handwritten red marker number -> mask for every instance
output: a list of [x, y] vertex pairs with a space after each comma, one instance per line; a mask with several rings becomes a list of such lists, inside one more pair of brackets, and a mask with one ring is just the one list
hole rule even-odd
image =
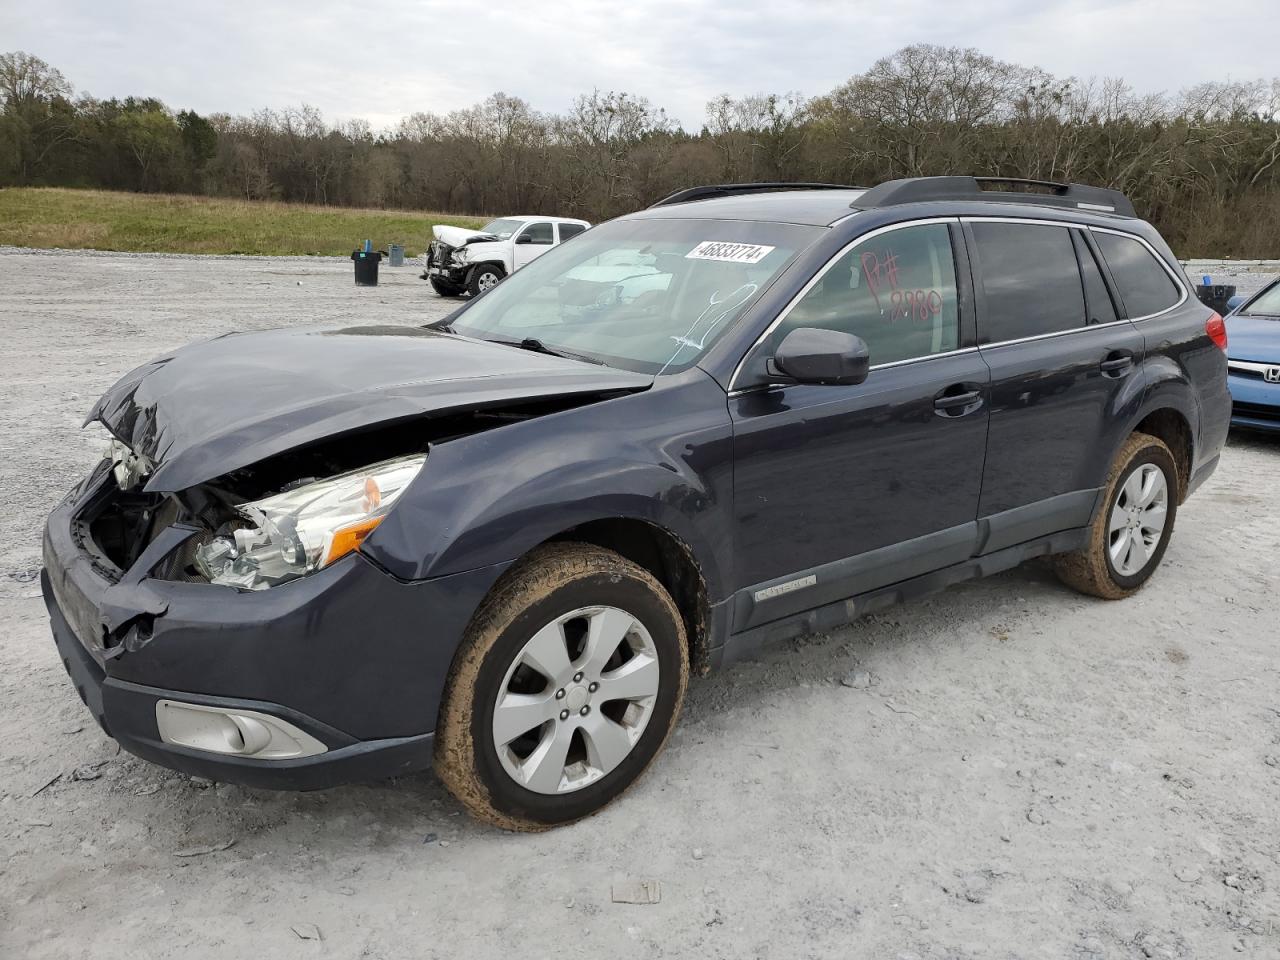
[[943, 303], [942, 295], [936, 290], [893, 290], [890, 299], [890, 322], [909, 321], [920, 323], [927, 323], [940, 314]]

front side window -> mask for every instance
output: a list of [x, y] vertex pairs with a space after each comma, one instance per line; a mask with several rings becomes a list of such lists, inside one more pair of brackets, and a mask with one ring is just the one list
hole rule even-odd
[[644, 373], [672, 373], [691, 366], [732, 324], [799, 251], [815, 242], [828, 228], [783, 223], [689, 219], [643, 218], [604, 223], [536, 258], [457, 314], [449, 326], [457, 333], [475, 338], [517, 344], [529, 338], [554, 351], [585, 356], [618, 367]]
[[549, 245], [554, 242], [553, 233], [553, 225], [549, 222], [540, 222], [529, 225], [522, 236], [528, 238], [525, 242], [542, 245]]
[[1137, 239], [1116, 234], [1095, 231], [1094, 236], [1110, 270], [1119, 294], [1130, 318], [1141, 318], [1159, 313], [1174, 306], [1181, 298], [1182, 292], [1146, 246]]
[[855, 334], [867, 344], [872, 366], [956, 350], [959, 336], [959, 315], [954, 257], [948, 225], [936, 223], [902, 227], [870, 236], [834, 261], [767, 338], [760, 356], [772, 356], [787, 333], [798, 328], [832, 329]]
[[1087, 320], [1081, 276], [1069, 230], [1065, 227], [1047, 225], [975, 220], [971, 222], [985, 303], [979, 317], [979, 340], [984, 343], [996, 343], [1055, 333], [1083, 327]]

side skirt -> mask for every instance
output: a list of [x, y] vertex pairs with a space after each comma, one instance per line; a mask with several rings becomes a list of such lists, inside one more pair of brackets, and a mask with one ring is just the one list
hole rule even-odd
[[730, 635], [721, 647], [711, 651], [711, 667], [716, 670], [753, 654], [771, 643], [808, 634], [827, 631], [848, 624], [862, 615], [939, 592], [956, 583], [985, 577], [1018, 566], [1028, 559], [1081, 549], [1087, 542], [1089, 528], [1082, 527], [1064, 531], [947, 566], [932, 572], [775, 620], [769, 623]]

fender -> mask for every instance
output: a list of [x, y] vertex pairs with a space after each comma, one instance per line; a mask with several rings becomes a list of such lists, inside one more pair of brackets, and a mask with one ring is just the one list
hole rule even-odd
[[474, 269], [484, 266], [496, 267], [501, 272], [504, 277], [509, 275], [513, 271], [501, 260], [489, 259], [472, 262], [467, 262], [466, 269], [468, 273]]
[[1151, 414], [1163, 409], [1172, 409], [1181, 415], [1188, 424], [1192, 440], [1192, 464], [1196, 465], [1196, 455], [1200, 447], [1200, 413], [1196, 389], [1178, 363], [1165, 354], [1148, 352], [1133, 386], [1142, 390], [1137, 406], [1130, 413], [1126, 408], [1125, 429], [1108, 451], [1107, 465], [1112, 463], [1120, 447], [1141, 422]]
[[705, 577], [711, 602], [725, 597], [724, 569], [731, 542], [731, 429], [723, 392], [704, 372], [694, 368], [647, 392], [609, 400], [432, 446], [426, 465], [389, 516], [369, 537], [361, 551], [403, 581], [434, 578], [515, 560], [538, 545], [577, 525], [596, 520], [624, 518], [646, 521], [667, 530], [690, 548]]

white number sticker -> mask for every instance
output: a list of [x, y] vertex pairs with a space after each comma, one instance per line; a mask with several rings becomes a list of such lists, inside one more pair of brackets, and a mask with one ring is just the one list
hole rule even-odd
[[774, 250], [774, 246], [718, 241], [703, 241], [685, 256], [686, 259], [698, 259], [753, 264], [758, 263]]

